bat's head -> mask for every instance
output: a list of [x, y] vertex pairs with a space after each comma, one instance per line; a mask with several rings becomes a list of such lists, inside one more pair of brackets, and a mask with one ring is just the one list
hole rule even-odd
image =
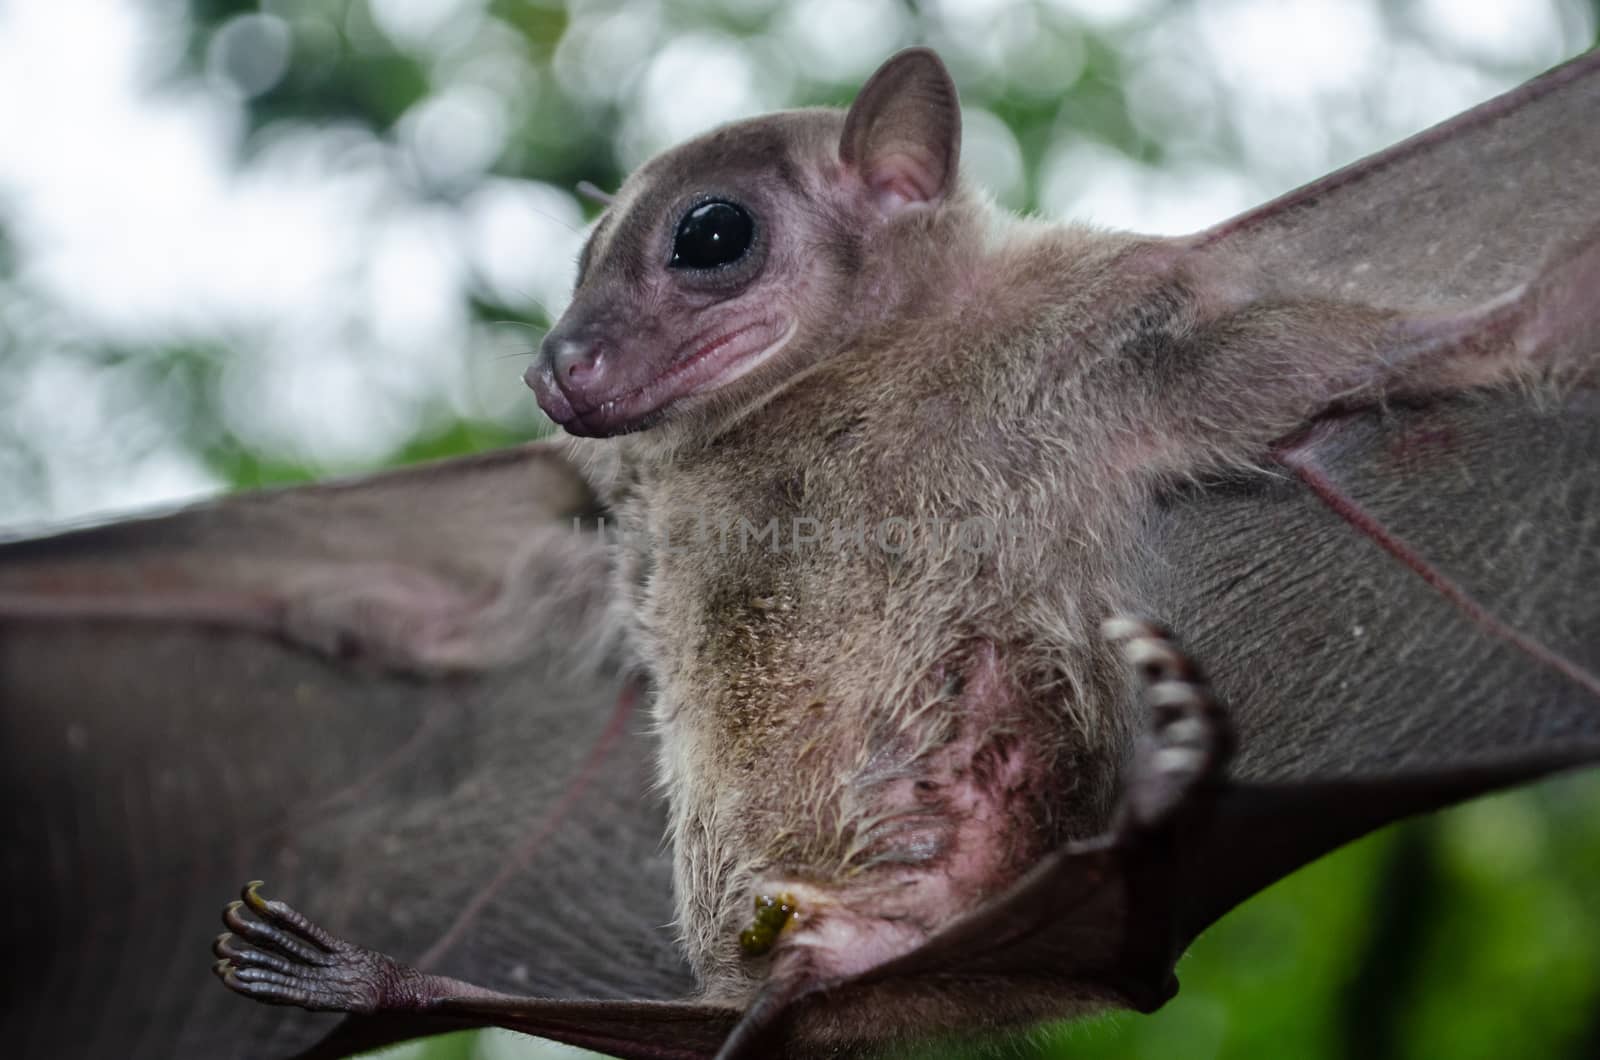
[[581, 256], [575, 299], [547, 336], [526, 378], [546, 413], [573, 435], [610, 437], [663, 424], [715, 427], [760, 403], [816, 363], [936, 284], [934, 262], [950, 258], [951, 227], [961, 223], [958, 191], [959, 111], [954, 87], [940, 59], [924, 48], [892, 57], [871, 79], [847, 113], [826, 109], [787, 112], [730, 124], [656, 157], [630, 177], [599, 220]]

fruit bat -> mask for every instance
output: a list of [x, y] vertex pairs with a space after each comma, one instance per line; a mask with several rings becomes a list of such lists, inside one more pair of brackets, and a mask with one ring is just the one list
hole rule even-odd
[[[933, 55], [916, 49], [886, 63], [847, 112], [802, 112], [729, 127], [650, 163], [617, 194], [585, 250], [577, 296], [529, 376], [544, 407], [585, 443], [543, 444], [358, 481], [241, 497], [168, 516], [10, 544], [0, 554], [0, 687], [16, 833], [3, 878], [14, 918], [7, 1033], [27, 1052], [334, 1056], [452, 1027], [502, 1025], [631, 1057], [848, 1054], [921, 1033], [981, 1030], [1110, 1006], [1154, 1010], [1175, 991], [1174, 961], [1201, 930], [1270, 881], [1384, 823], [1600, 757], [1595, 497], [1597, 318], [1600, 59], [1583, 56], [1509, 95], [1212, 230], [1170, 242], [1002, 221], [959, 183], [955, 91]], [[744, 550], [706, 567], [707, 541], [662, 540], [685, 495], [726, 500], [752, 520], [863, 477], [847, 500], [918, 500], [956, 480], [1023, 513], [1022, 531], [975, 559], [955, 640], [919, 637], [960, 594], [881, 541], [857, 606], [813, 580], [823, 565]], [[864, 860], [825, 872], [805, 781], [848, 746], [861, 756], [852, 786], [879, 799], [831, 832]], [[350, 1015], [341, 1021], [241, 1002], [187, 969], [222, 888], [260, 874], [315, 918], [249, 887], [226, 911], [214, 969], [238, 994]], [[884, 736], [858, 700], [877, 694], [889, 716], [929, 719]], [[860, 651], [828, 639], [829, 627], [875, 633]], [[1017, 632], [1063, 630], [1037, 655]], [[1070, 502], [1084, 521], [1040, 520]], [[884, 446], [908, 451], [897, 481]], [[1065, 707], [1035, 709], [1052, 686]], [[852, 457], [818, 464], [829, 443]]]

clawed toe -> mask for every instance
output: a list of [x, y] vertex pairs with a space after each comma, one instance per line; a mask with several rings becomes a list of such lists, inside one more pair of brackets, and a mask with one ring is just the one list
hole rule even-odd
[[275, 1004], [295, 1005], [319, 1011], [372, 1012], [378, 1006], [385, 972], [393, 970], [387, 959], [335, 937], [283, 902], [265, 899], [259, 894], [260, 880], [245, 885], [241, 898], [226, 905], [222, 919], [229, 930], [217, 936], [211, 949], [218, 959], [212, 969], [229, 989], [257, 1000]]
[[1123, 658], [1136, 674], [1139, 698], [1151, 714], [1149, 728], [1140, 738], [1125, 786], [1122, 815], [1126, 827], [1159, 826], [1194, 800], [1196, 793], [1221, 777], [1232, 748], [1232, 732], [1225, 713], [1214, 698], [1198, 666], [1176, 646], [1170, 633], [1157, 624], [1135, 618], [1119, 617], [1108, 620], [1102, 627], [1104, 635], [1118, 647]]

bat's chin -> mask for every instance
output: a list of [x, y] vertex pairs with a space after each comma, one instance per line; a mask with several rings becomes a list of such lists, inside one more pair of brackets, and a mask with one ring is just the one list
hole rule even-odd
[[665, 368], [646, 382], [598, 396], [569, 386], [540, 365], [529, 371], [528, 380], [545, 412], [568, 433], [582, 437], [607, 437], [642, 431], [662, 421], [686, 402], [716, 393], [767, 362], [786, 346], [798, 328], [797, 319], [774, 315], [751, 321], [732, 323], [699, 335], [675, 352]]

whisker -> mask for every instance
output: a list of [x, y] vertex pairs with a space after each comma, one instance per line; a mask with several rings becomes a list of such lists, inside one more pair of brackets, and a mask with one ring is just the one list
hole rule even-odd
[[528, 290], [519, 286], [508, 285], [506, 289], [512, 294], [535, 306], [550, 320], [554, 320], [558, 314], [552, 312], [548, 305]]
[[615, 196], [601, 189], [590, 181], [584, 180], [576, 184], [576, 190], [579, 196], [603, 206], [610, 207], [615, 201]]
[[485, 324], [493, 329], [506, 326], [521, 328], [534, 333], [535, 337], [531, 348], [518, 350], [507, 353], [492, 354], [490, 359], [496, 361], [534, 357], [538, 355], [540, 339], [551, 329], [548, 325], [540, 325], [518, 320], [507, 319], [487, 320]]
[[528, 206], [529, 210], [559, 225], [573, 234], [581, 234], [583, 227], [573, 225], [568, 221], [553, 213], [534, 206]]

